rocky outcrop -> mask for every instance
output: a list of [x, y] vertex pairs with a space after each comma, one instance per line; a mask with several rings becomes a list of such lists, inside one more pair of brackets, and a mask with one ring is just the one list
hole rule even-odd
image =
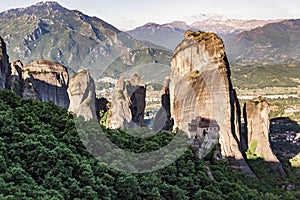
[[250, 152], [249, 153], [253, 154], [258, 157], [262, 158], [269, 163], [270, 163], [271, 167], [277, 171], [279, 171], [281, 175], [285, 177], [286, 175], [284, 171], [280, 162], [274, 154], [270, 146], [269, 139], [270, 116], [269, 118], [270, 110], [269, 103], [266, 98], [260, 96], [250, 101], [247, 101], [244, 105], [244, 109], [243, 111], [245, 123], [245, 134], [248, 148]]
[[230, 165], [239, 169], [243, 172], [250, 175], [255, 176], [245, 161], [239, 148], [238, 139], [240, 133], [238, 121], [236, 98], [230, 78], [230, 71], [229, 64], [226, 57], [224, 45], [222, 41], [217, 35], [213, 33], [198, 32], [186, 31], [184, 40], [176, 48], [171, 62], [170, 83], [170, 104], [172, 117], [174, 118], [174, 128], [178, 128], [188, 133], [188, 123], [198, 116], [215, 119], [220, 127], [220, 135], [219, 142], [221, 146], [221, 155], [235, 161]]
[[154, 131], [165, 130], [171, 130], [173, 125], [173, 121], [171, 118], [170, 103], [170, 99], [169, 84], [170, 80], [169, 77], [166, 77], [165, 79], [161, 93], [161, 103], [162, 103], [161, 107], [157, 113], [155, 117], [153, 125], [153, 129]]
[[144, 112], [146, 104], [145, 98], [146, 96], [146, 85], [142, 80], [137, 74], [133, 74], [130, 79], [131, 80], [125, 81], [124, 77], [119, 79], [115, 89], [113, 99], [111, 103], [111, 107], [108, 114], [107, 127], [114, 129], [119, 128], [126, 126], [129, 126], [133, 128], [139, 127], [143, 126], [144, 120]]
[[39, 92], [37, 88], [36, 82], [31, 74], [27, 74], [22, 78], [24, 79], [23, 84], [23, 88], [22, 97], [26, 99], [32, 99], [42, 101], [42, 99]]
[[[67, 108], [69, 107], [69, 99], [67, 91], [69, 81], [69, 77], [68, 73], [67, 68], [60, 64], [59, 63], [46, 60], [38, 60], [29, 64], [28, 64], [23, 67], [23, 78], [25, 83], [29, 77], [31, 79], [30, 82], [33, 82], [36, 88], [34, 89], [39, 93], [40, 99], [44, 102], [53, 101], [56, 105]], [[31, 94], [27, 94], [26, 91], [32, 91], [27, 89], [25, 84], [23, 95], [25, 97], [31, 96]]]
[[129, 99], [128, 95], [125, 91], [125, 80], [122, 76], [118, 81], [115, 88], [113, 96], [113, 99], [111, 103], [111, 108], [109, 109], [106, 124], [106, 126], [112, 129], [122, 128], [122, 127], [126, 126], [131, 122], [132, 118], [131, 111], [129, 107]]
[[77, 116], [83, 116], [85, 120], [97, 119], [95, 105], [96, 96], [95, 89], [95, 84], [88, 70], [86, 69], [81, 69], [74, 75], [70, 81], [68, 89], [68, 92], [70, 100], [70, 105], [68, 110], [73, 113]]
[[5, 88], [6, 88], [7, 77], [9, 74], [9, 56], [7, 54], [6, 45], [3, 39], [0, 36], [0, 88], [4, 89]]
[[12, 91], [21, 96], [22, 94], [23, 83], [22, 74], [23, 64], [20, 60], [16, 60], [11, 62], [9, 68], [9, 75], [7, 76], [6, 87], [8, 89]]
[[131, 111], [132, 118], [132, 122], [139, 126], [140, 127], [142, 127], [144, 123], [144, 112], [146, 105], [146, 99], [145, 101], [146, 95], [146, 86], [142, 79], [136, 74], [133, 74], [128, 82], [127, 80], [125, 86], [126, 87], [126, 91], [128, 95], [130, 98], [130, 103], [129, 107]]

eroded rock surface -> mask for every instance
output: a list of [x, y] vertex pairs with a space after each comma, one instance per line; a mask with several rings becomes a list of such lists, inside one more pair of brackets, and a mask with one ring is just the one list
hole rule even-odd
[[7, 76], [6, 87], [8, 89], [16, 93], [21, 96], [22, 94], [23, 87], [23, 83], [22, 74], [23, 64], [20, 60], [16, 60], [11, 62], [9, 68], [9, 75]]
[[125, 91], [125, 80], [122, 76], [118, 81], [115, 88], [113, 96], [113, 99], [111, 103], [111, 108], [109, 109], [106, 124], [107, 127], [114, 129], [121, 128], [128, 125], [131, 122], [132, 118], [131, 111], [129, 107], [129, 98], [126, 92]]
[[188, 123], [198, 116], [215, 119], [220, 127], [220, 135], [219, 142], [221, 146], [221, 152], [223, 157], [231, 158], [235, 161], [230, 164], [245, 173], [254, 176], [244, 159], [239, 149], [238, 138], [240, 134], [240, 125], [237, 118], [237, 108], [238, 104], [235, 103], [236, 98], [230, 78], [230, 71], [229, 64], [226, 57], [224, 45], [220, 37], [213, 33], [198, 32], [186, 31], [184, 40], [179, 44], [175, 50], [173, 58], [171, 62], [170, 85], [170, 100], [171, 114], [174, 119], [174, 128], [178, 128], [188, 133]]
[[268, 100], [264, 97], [259, 96], [250, 101], [248, 101], [244, 104], [244, 108], [245, 130], [245, 134], [247, 142], [248, 147], [252, 154], [254, 154], [258, 157], [262, 158], [269, 163], [271, 167], [277, 171], [279, 171], [282, 176], [286, 176], [286, 175], [279, 160], [277, 158], [270, 147], [269, 138], [270, 116], [269, 118], [270, 109]]
[[[53, 101], [56, 105], [67, 108], [69, 107], [69, 99], [67, 91], [69, 81], [69, 77], [68, 73], [67, 68], [60, 64], [56, 62], [45, 60], [38, 60], [29, 64], [28, 64], [23, 67], [23, 78], [25, 83], [29, 81], [25, 79], [30, 78], [30, 82], [34, 83], [35, 89], [39, 94], [40, 98], [43, 102]], [[33, 91], [26, 88], [27, 84], [24, 84], [24, 89], [23, 96], [26, 98], [33, 95], [27, 92]]]
[[70, 105], [68, 110], [73, 113], [77, 116], [83, 116], [85, 120], [97, 119], [95, 105], [96, 96], [95, 89], [95, 84], [88, 70], [86, 69], [81, 69], [74, 75], [70, 81], [68, 89], [68, 92], [70, 100]]
[[1, 36], [0, 38], [0, 88], [4, 89], [5, 87], [6, 89], [6, 80], [9, 73], [9, 56], [7, 54], [6, 44], [5, 43]]
[[171, 130], [173, 125], [173, 121], [171, 117], [170, 104], [170, 100], [169, 83], [170, 81], [169, 77], [166, 77], [165, 79], [161, 93], [161, 104], [162, 104], [160, 109], [157, 113], [155, 117], [153, 125], [153, 129], [154, 131], [165, 130]]
[[119, 79], [117, 84], [115, 88], [113, 99], [111, 103], [111, 107], [108, 114], [107, 122], [107, 126], [112, 129], [121, 128], [127, 126], [129, 126], [133, 128], [142, 127], [144, 123], [144, 112], [146, 104], [145, 97], [146, 99], [146, 85], [142, 80], [137, 74], [133, 74], [130, 79], [126, 81], [123, 77]]

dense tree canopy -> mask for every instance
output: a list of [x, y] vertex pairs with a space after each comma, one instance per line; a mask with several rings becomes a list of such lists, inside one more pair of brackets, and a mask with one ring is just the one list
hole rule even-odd
[[[296, 184], [295, 171], [290, 170], [288, 174], [290, 179], [286, 180], [272, 180], [272, 174], [268, 174], [270, 178], [266, 179], [262, 178], [259, 180], [245, 176], [227, 166], [226, 160], [212, 164], [209, 159], [203, 160], [196, 159], [192, 150], [188, 149], [179, 159], [163, 169], [151, 172], [139, 174], [130, 174], [110, 168], [93, 157], [86, 149], [77, 133], [72, 115], [68, 114], [67, 110], [56, 106], [52, 103], [44, 103], [27, 99], [22, 99], [9, 91], [1, 90], [0, 95], [0, 199], [221, 199], [300, 199], [300, 191], [287, 191], [280, 186], [291, 181]], [[168, 133], [157, 134], [148, 140], [129, 136], [124, 132], [120, 130], [115, 131], [104, 129], [108, 137], [122, 148], [136, 152], [145, 152], [157, 149], [171, 141], [174, 136]], [[207, 176], [210, 171], [215, 179]], [[141, 133], [146, 131], [142, 128]]]

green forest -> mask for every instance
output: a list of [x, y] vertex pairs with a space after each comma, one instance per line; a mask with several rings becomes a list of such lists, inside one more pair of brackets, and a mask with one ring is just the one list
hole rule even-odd
[[[87, 150], [78, 134], [72, 115], [65, 109], [55, 106], [53, 102], [45, 103], [28, 99], [22, 99], [12, 92], [5, 90], [0, 90], [0, 199], [116, 199], [212, 199], [216, 200], [231, 199], [283, 199], [300, 199], [299, 183], [300, 177], [299, 169], [289, 167], [288, 161], [284, 161], [284, 167], [287, 173], [287, 179], [281, 179], [277, 173], [270, 170], [264, 162], [260, 160], [249, 162], [259, 178], [257, 179], [246, 176], [228, 166], [226, 159], [213, 163], [210, 156], [200, 160], [195, 157], [192, 149], [188, 149], [182, 156], [170, 165], [162, 169], [151, 172], [135, 174], [131, 174], [111, 168], [94, 158]], [[122, 148], [135, 152], [149, 152], [161, 147], [173, 140], [174, 135], [164, 132], [157, 133], [149, 139], [132, 137], [120, 130], [113, 131], [103, 128], [104, 132], [110, 140]], [[289, 184], [294, 184], [297, 190], [289, 191], [283, 186]], [[142, 134], [147, 132], [144, 128], [133, 134]], [[209, 172], [213, 174], [213, 178], [209, 176]], [[94, 122], [94, 126], [101, 126]], [[80, 118], [76, 120], [84, 120]]]

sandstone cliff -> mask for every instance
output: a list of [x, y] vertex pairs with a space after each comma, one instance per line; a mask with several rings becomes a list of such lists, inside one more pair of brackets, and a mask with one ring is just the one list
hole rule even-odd
[[266, 161], [270, 163], [271, 167], [277, 171], [279, 171], [282, 176], [286, 176], [281, 164], [277, 158], [272, 151], [269, 141], [269, 137], [270, 117], [269, 119], [270, 109], [269, 104], [266, 98], [260, 96], [250, 101], [247, 101], [244, 105], [244, 109], [243, 111], [245, 123], [245, 134], [248, 146], [250, 153], [262, 158]]
[[184, 40], [176, 48], [171, 62], [170, 83], [169, 87], [170, 91], [171, 114], [174, 119], [174, 128], [178, 128], [188, 133], [188, 123], [198, 116], [210, 118], [216, 120], [220, 127], [220, 135], [219, 142], [221, 146], [221, 152], [223, 157], [231, 158], [233, 167], [239, 168], [243, 172], [255, 176], [246, 163], [239, 148], [238, 139], [240, 132], [240, 127], [238, 123], [236, 97], [230, 78], [230, 71], [229, 64], [226, 57], [224, 45], [221, 39], [216, 35], [211, 33], [186, 31]]
[[6, 89], [6, 81], [9, 71], [9, 56], [7, 54], [6, 45], [3, 39], [0, 36], [0, 88], [4, 89], [5, 87]]
[[70, 100], [70, 105], [68, 110], [73, 113], [77, 116], [83, 116], [85, 120], [97, 119], [95, 107], [96, 94], [95, 91], [95, 85], [93, 80], [88, 70], [86, 69], [81, 69], [74, 75], [70, 81], [68, 89], [68, 92]]
[[20, 60], [16, 60], [11, 62], [9, 67], [9, 71], [6, 82], [6, 88], [16, 93], [21, 96], [22, 95], [23, 81], [22, 76], [23, 64]]
[[114, 129], [119, 128], [126, 126], [129, 126], [133, 128], [138, 127], [142, 127], [144, 122], [144, 112], [146, 104], [145, 98], [146, 96], [146, 85], [142, 80], [137, 74], [133, 74], [130, 79], [130, 80], [125, 81], [124, 77], [119, 79], [115, 89], [113, 99], [111, 103], [111, 107], [108, 114], [107, 127]]
[[[63, 107], [68, 108], [69, 104], [69, 99], [67, 91], [69, 81], [69, 77], [67, 69], [62, 65], [56, 62], [45, 60], [38, 60], [29, 64], [28, 64], [23, 67], [23, 76], [24, 82], [31, 82], [37, 88], [33, 89], [36, 90], [40, 98], [44, 102], [53, 101], [57, 105]], [[28, 97], [33, 95], [27, 92], [33, 91], [27, 89], [27, 84], [24, 84], [24, 88], [23, 97]], [[29, 78], [31, 80], [25, 80]]]

